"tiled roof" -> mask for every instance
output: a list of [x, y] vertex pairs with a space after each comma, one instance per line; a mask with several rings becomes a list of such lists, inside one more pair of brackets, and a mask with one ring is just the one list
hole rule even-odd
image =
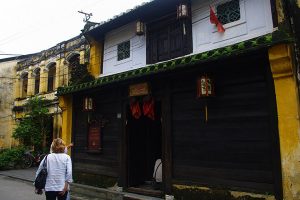
[[57, 91], [57, 95], [60, 96], [94, 88], [109, 84], [111, 84], [126, 80], [133, 78], [172, 70], [184, 67], [188, 65], [192, 65], [202, 63], [219, 59], [255, 50], [272, 46], [279, 43], [290, 42], [295, 41], [289, 35], [283, 32], [279, 31], [275, 31], [275, 32], [252, 39], [224, 47], [197, 54], [185, 56], [183, 57], [155, 64], [147, 65], [143, 67], [136, 69], [99, 78], [91, 82], [81, 84], [73, 86], [65, 87], [59, 87]]

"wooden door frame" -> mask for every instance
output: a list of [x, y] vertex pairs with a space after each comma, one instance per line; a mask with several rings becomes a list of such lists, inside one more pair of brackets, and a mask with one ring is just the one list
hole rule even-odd
[[[162, 123], [161, 121], [162, 141], [162, 164], [163, 184], [162, 193], [170, 193], [171, 191], [172, 164], [171, 128], [171, 115], [170, 94], [169, 83], [165, 82], [162, 86], [162, 94], [157, 97], [161, 103], [161, 115]], [[120, 182], [122, 187], [126, 190], [129, 185], [129, 173], [128, 158], [129, 154], [128, 149], [128, 136], [126, 132], [126, 120], [127, 122], [126, 112], [128, 101], [128, 97], [123, 97], [122, 106], [122, 111], [123, 121], [122, 123], [123, 129], [121, 137], [120, 168]]]
[[163, 173], [163, 183], [164, 188], [163, 189], [165, 193], [171, 193], [172, 189], [171, 181], [172, 175], [172, 145], [171, 126], [172, 128], [171, 121], [171, 100], [170, 85], [168, 80], [163, 87], [163, 96], [161, 100], [162, 114], [161, 113], [162, 119], [162, 151]]

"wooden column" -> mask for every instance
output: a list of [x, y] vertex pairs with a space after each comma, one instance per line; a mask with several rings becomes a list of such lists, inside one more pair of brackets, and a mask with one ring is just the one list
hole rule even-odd
[[171, 101], [170, 96], [171, 98], [169, 82], [168, 84], [168, 81], [164, 87], [164, 93], [162, 105], [162, 125], [163, 137], [162, 141], [163, 147], [163, 155], [162, 159], [163, 165], [163, 172], [165, 187], [165, 191], [167, 194], [171, 194], [172, 189], [172, 185], [171, 181], [172, 177], [172, 144], [171, 123]]

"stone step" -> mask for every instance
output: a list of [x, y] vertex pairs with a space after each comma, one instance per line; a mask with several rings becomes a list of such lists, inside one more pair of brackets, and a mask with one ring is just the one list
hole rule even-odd
[[73, 183], [72, 185], [71, 183], [71, 197], [76, 200], [76, 198], [79, 200], [122, 200], [123, 198], [123, 193], [107, 189], [94, 187], [92, 186], [88, 186], [86, 185]]
[[95, 187], [81, 184], [73, 183], [71, 185], [71, 200], [162, 200], [164, 199], [137, 194], [125, 192], [121, 192], [119, 187], [118, 189], [119, 191], [114, 190], [114, 188], [108, 189]]

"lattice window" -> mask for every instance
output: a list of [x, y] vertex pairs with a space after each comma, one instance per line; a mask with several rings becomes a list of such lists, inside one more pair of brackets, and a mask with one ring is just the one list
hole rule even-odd
[[126, 42], [121, 43], [118, 45], [117, 52], [117, 60], [120, 61], [130, 57], [130, 41], [126, 41]]
[[239, 1], [241, 0], [232, 0], [217, 6], [216, 11], [217, 9], [217, 15], [219, 20], [223, 25], [232, 22], [237, 21], [241, 18], [240, 11], [240, 5]]

